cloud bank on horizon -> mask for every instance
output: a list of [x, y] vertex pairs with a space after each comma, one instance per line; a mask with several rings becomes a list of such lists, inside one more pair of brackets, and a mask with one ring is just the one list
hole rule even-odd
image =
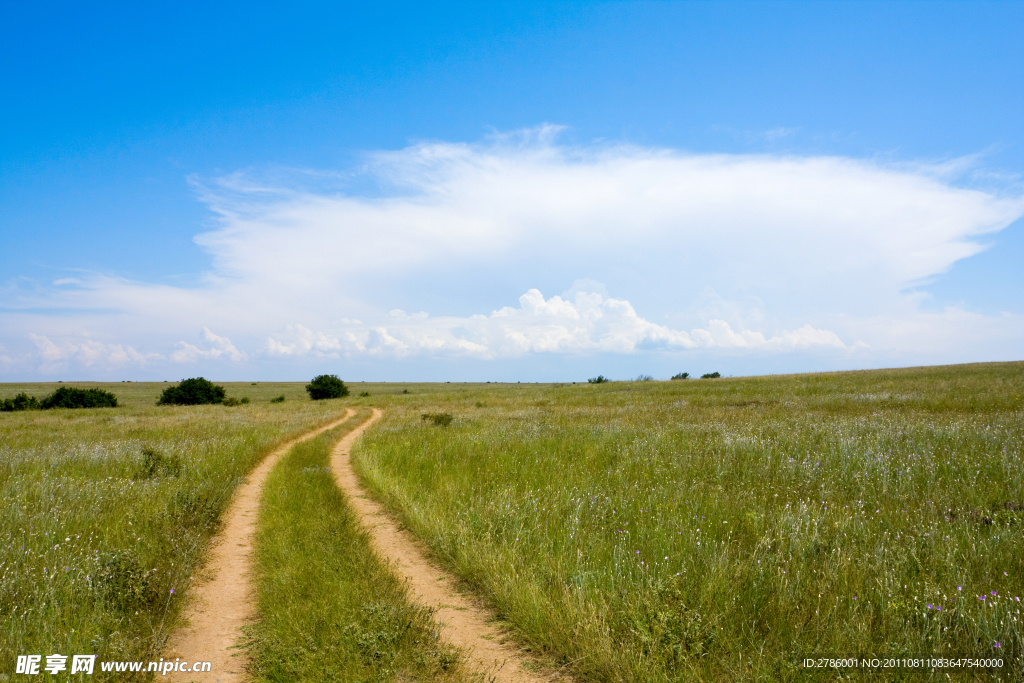
[[466, 358], [494, 362], [539, 357], [647, 356], [653, 358], [787, 356], [794, 371], [807, 353], [845, 367], [1015, 358], [1024, 341], [1024, 315], [987, 316], [959, 308], [929, 309], [926, 283], [985, 248], [983, 240], [1024, 216], [1024, 197], [1018, 191], [973, 189], [956, 183], [966, 162], [893, 164], [839, 157], [696, 154], [671, 149], [609, 144], [573, 146], [558, 143], [556, 127], [544, 126], [475, 143], [426, 142], [395, 151], [368, 154], [362, 166], [340, 172], [287, 171], [235, 173], [194, 185], [216, 219], [215, 228], [194, 238], [213, 263], [197, 285], [187, 287], [127, 280], [102, 273], [80, 272], [44, 286], [8, 282], [0, 318], [0, 376], [23, 379], [184, 375], [199, 367], [229, 377], [300, 368], [327, 358], [350, 363]]

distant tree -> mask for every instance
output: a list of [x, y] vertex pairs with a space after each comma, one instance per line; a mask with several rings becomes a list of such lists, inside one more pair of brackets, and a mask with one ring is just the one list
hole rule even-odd
[[40, 405], [43, 409], [60, 408], [69, 408], [74, 409], [81, 408], [118, 407], [116, 395], [98, 388], [82, 389], [70, 387], [60, 387], [41, 401]]
[[312, 380], [305, 388], [312, 400], [318, 400], [343, 397], [349, 395], [349, 390], [342, 380], [335, 375], [319, 375]]
[[611, 380], [607, 378], [602, 375], [599, 375], [596, 377], [588, 379], [588, 383], [595, 384], [610, 382]]
[[683, 372], [672, 376], [671, 379], [674, 380], [684, 380], [689, 378], [689, 373], [687, 372]]
[[701, 377], [703, 379], [708, 379], [717, 378], [721, 377], [720, 373], [716, 371], [717, 372], [703, 374]]
[[649, 381], [653, 381], [653, 377], [654, 376], [641, 374], [633, 381], [640, 381], [644, 382]]
[[7, 412], [30, 410], [37, 410], [41, 408], [39, 401], [33, 396], [29, 396], [26, 392], [21, 392], [13, 399], [4, 399], [0, 404], [0, 411]]
[[225, 397], [225, 389], [221, 386], [216, 385], [201, 377], [182, 380], [179, 385], [164, 389], [157, 404], [160, 405], [170, 404], [180, 405], [221, 404]]

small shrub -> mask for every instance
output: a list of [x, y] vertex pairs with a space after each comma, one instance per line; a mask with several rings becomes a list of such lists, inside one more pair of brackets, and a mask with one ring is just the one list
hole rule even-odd
[[703, 374], [701, 377], [703, 379], [708, 379], [717, 378], [721, 377], [720, 373], [716, 371], [717, 372]]
[[153, 478], [157, 476], [166, 476], [179, 477], [181, 470], [181, 464], [178, 458], [164, 456], [162, 453], [150, 447], [144, 447], [142, 450], [142, 460], [136, 478], [142, 478], [146, 479]]
[[403, 389], [403, 394], [408, 394], [410, 393], [408, 389]]
[[243, 397], [240, 401], [241, 404], [248, 404], [250, 403], [250, 399], [247, 397]]
[[361, 398], [369, 397], [370, 395], [370, 393], [366, 391], [364, 391], [360, 393], [359, 396]]
[[286, 396], [282, 395], [281, 396], [274, 398], [269, 401], [272, 403], [282, 403], [285, 401], [285, 397]]
[[83, 389], [68, 387], [60, 387], [40, 402], [40, 407], [44, 409], [59, 408], [66, 408], [75, 409], [80, 408], [117, 407], [117, 400], [114, 394], [97, 388]]
[[484, 407], [484, 403], [477, 401], [475, 405], [479, 408]]
[[424, 421], [430, 420], [434, 425], [445, 427], [449, 426], [453, 420], [453, 416], [449, 413], [426, 413], [421, 415], [421, 420]]
[[674, 380], [684, 380], [689, 379], [689, 372], [683, 372], [672, 376], [671, 379]]
[[143, 568], [132, 550], [101, 554], [97, 559], [98, 566], [91, 580], [94, 589], [105, 601], [123, 611], [128, 612], [144, 604], [153, 602], [157, 597], [153, 588], [153, 575]]
[[7, 412], [30, 410], [36, 410], [41, 409], [39, 401], [33, 396], [28, 396], [25, 392], [21, 392], [13, 399], [4, 399], [0, 405], [0, 411]]
[[215, 385], [201, 377], [182, 380], [179, 385], [166, 388], [161, 395], [157, 405], [171, 404], [176, 405], [189, 405], [214, 404], [223, 402], [225, 397], [225, 389], [221, 386]]
[[222, 402], [222, 405], [231, 407], [240, 405], [240, 401], [234, 397], [225, 398]]
[[633, 381], [643, 381], [641, 382], [653, 381], [653, 377], [654, 376], [641, 374]]
[[599, 375], [596, 377], [588, 379], [588, 383], [595, 384], [606, 383], [611, 381], [610, 379], [603, 376], [603, 375]]
[[349, 395], [349, 390], [342, 380], [335, 375], [319, 375], [313, 379], [311, 383], [306, 385], [305, 389], [309, 394], [312, 400], [319, 400], [343, 397]]

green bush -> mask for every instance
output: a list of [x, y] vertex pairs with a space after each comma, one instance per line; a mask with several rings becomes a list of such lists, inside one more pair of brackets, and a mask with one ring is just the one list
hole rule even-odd
[[364, 391], [359, 394], [360, 399], [361, 398], [368, 397], [370, 396], [370, 393], [366, 391]]
[[28, 396], [25, 392], [21, 392], [13, 399], [4, 399], [0, 404], [0, 411], [7, 412], [29, 410], [37, 410], [41, 408], [39, 401], [33, 396]]
[[123, 612], [130, 612], [141, 606], [154, 603], [160, 596], [156, 594], [154, 576], [143, 568], [132, 549], [102, 554], [96, 558], [97, 567], [93, 570], [92, 587], [104, 601]]
[[689, 372], [682, 372], [672, 376], [671, 379], [674, 380], [682, 380], [689, 379]]
[[157, 404], [190, 405], [223, 403], [225, 396], [225, 389], [221, 386], [215, 385], [201, 377], [182, 380], [179, 385], [167, 388], [163, 391]]
[[40, 407], [44, 409], [59, 408], [80, 408], [117, 407], [117, 400], [114, 394], [97, 388], [83, 389], [68, 387], [60, 387], [41, 401]]
[[286, 396], [282, 395], [281, 396], [271, 399], [270, 403], [282, 403], [285, 401], [285, 397]]
[[312, 380], [305, 388], [312, 400], [318, 400], [343, 397], [348, 395], [349, 391], [346, 385], [335, 375], [319, 375]]
[[228, 406], [233, 406], [244, 405], [250, 403], [250, 399], [246, 397], [239, 399], [234, 397], [230, 397], [223, 400], [223, 405]]
[[611, 380], [607, 378], [602, 375], [599, 375], [596, 377], [588, 379], [588, 383], [595, 384], [610, 382]]
[[703, 374], [701, 377], [703, 379], [708, 379], [717, 378], [721, 377], [720, 373], [716, 371], [717, 372]]
[[144, 447], [142, 450], [142, 461], [135, 477], [139, 479], [149, 479], [159, 476], [179, 477], [181, 471], [181, 463], [179, 458], [165, 456], [160, 452], [150, 447]]
[[421, 420], [425, 421], [429, 420], [436, 425], [446, 427], [453, 421], [453, 416], [449, 413], [426, 413], [421, 415]]

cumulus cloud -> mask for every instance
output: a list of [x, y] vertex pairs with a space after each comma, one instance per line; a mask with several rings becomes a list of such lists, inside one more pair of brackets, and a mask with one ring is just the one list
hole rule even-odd
[[[721, 352], [763, 354], [810, 350], [884, 355], [917, 345], [935, 350], [933, 359], [958, 358], [971, 349], [957, 310], [926, 314], [911, 291], [985, 248], [985, 239], [1024, 215], [1024, 196], [964, 187], [956, 181], [965, 163], [899, 165], [829, 156], [691, 154], [671, 149], [602, 144], [578, 146], [557, 144], [554, 126], [469, 143], [427, 142], [395, 151], [368, 154], [361, 166], [342, 173], [279, 172], [275, 175], [246, 172], [194, 183], [216, 220], [216, 228], [195, 238], [214, 263], [196, 287], [180, 287], [79, 272], [48, 287], [10, 288], [0, 319], [4, 342], [13, 347], [30, 335], [67, 341], [57, 349], [33, 341], [32, 362], [113, 362], [115, 346], [133, 363], [133, 356], [176, 363], [243, 362], [285, 363], [301, 358], [464, 356], [483, 359], [545, 354]], [[984, 316], [971, 324], [1007, 349], [1019, 348], [1024, 336], [1018, 316]], [[587, 282], [561, 296], [543, 297], [573, 281]], [[182, 340], [184, 332], [204, 330], [198, 344]], [[502, 307], [523, 292], [518, 307]]]
[[682, 331], [653, 323], [639, 316], [628, 301], [606, 298], [598, 293], [578, 292], [571, 301], [556, 295], [546, 300], [539, 290], [531, 289], [519, 298], [520, 308], [505, 307], [489, 314], [466, 317], [430, 317], [427, 313], [410, 314], [394, 309], [382, 325], [346, 324], [337, 336], [311, 330], [301, 325], [289, 325], [286, 337], [268, 339], [267, 352], [274, 355], [350, 355], [363, 353], [381, 356], [402, 357], [419, 354], [465, 355], [486, 359], [521, 356], [532, 353], [632, 353], [646, 349], [740, 348], [754, 350], [786, 351], [816, 347], [848, 348], [835, 333], [808, 325], [768, 338], [762, 333], [749, 330], [734, 331], [725, 320], [710, 320], [707, 328]]
[[[132, 347], [119, 344], [107, 344], [91, 339], [59, 339], [55, 342], [46, 336], [30, 333], [28, 336], [36, 348], [35, 361], [39, 362], [38, 368], [41, 372], [48, 373], [65, 369], [69, 367], [76, 367], [108, 369], [134, 365], [143, 366], [149, 362], [161, 360], [162, 356], [156, 353], [140, 353]], [[8, 357], [5, 364], [14, 364], [15, 360]]]
[[202, 334], [204, 340], [211, 343], [204, 349], [184, 341], [177, 342], [177, 349], [171, 355], [171, 360], [180, 363], [189, 363], [201, 359], [217, 359], [223, 357], [235, 362], [247, 360], [247, 354], [238, 350], [227, 337], [218, 336], [209, 329], [204, 327]]

